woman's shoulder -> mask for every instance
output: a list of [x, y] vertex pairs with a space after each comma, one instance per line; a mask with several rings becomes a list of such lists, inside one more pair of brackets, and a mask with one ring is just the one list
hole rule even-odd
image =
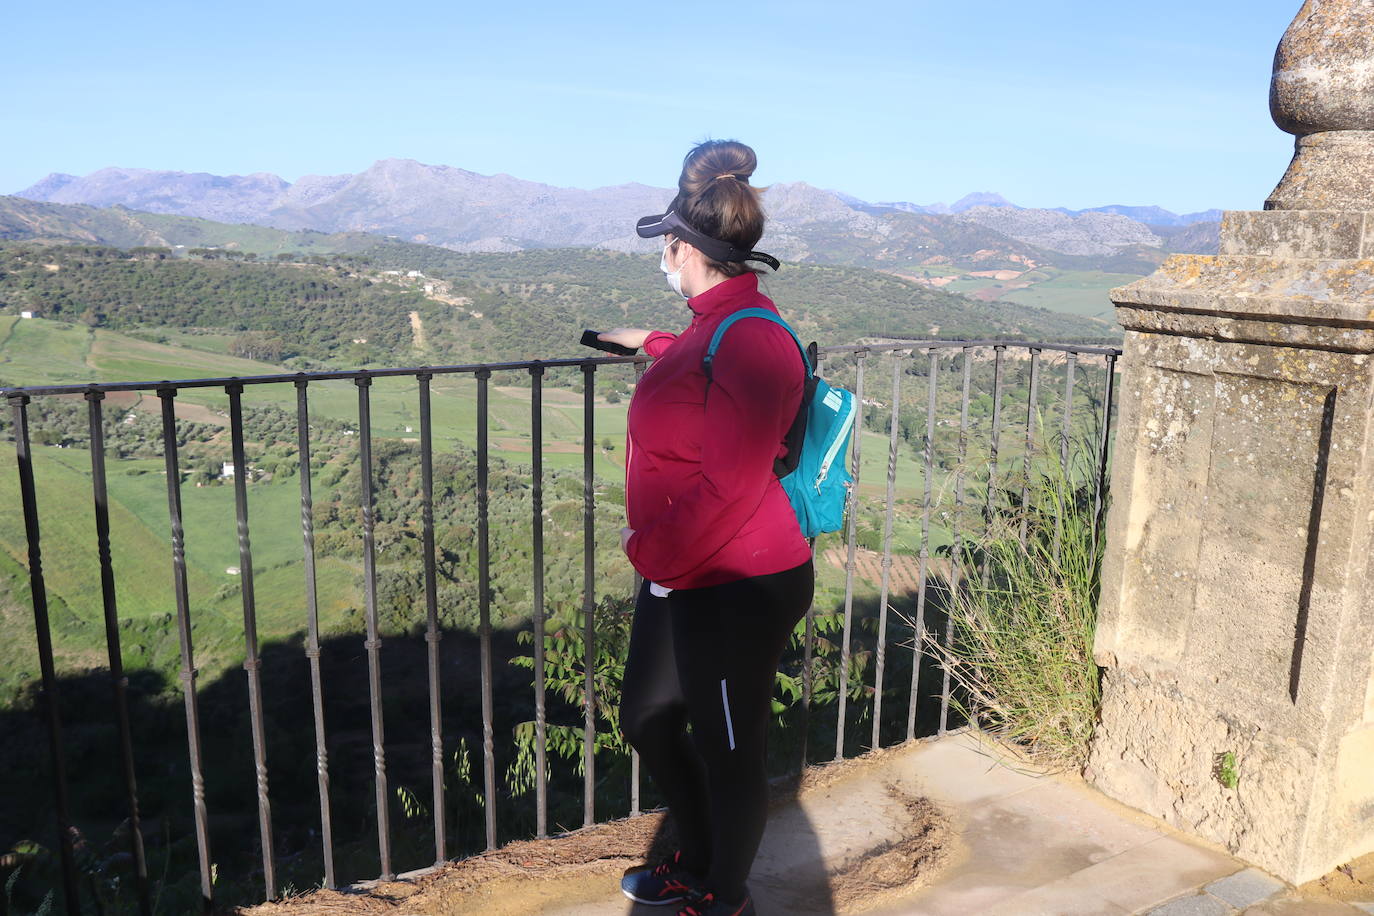
[[[757, 316], [750, 316], [737, 322], [736, 327], [742, 332], [742, 336], [755, 340], [757, 342], [784, 343], [795, 350], [789, 322], [786, 327], [775, 321]], [[786, 322], [786, 318], [769, 297], [761, 293], [746, 307], [762, 309], [769, 312]]]
[[[725, 360], [717, 359], [716, 363], [740, 364], [745, 363], [790, 365], [794, 363], [800, 368], [798, 345], [789, 329], [771, 320], [756, 316], [750, 316], [737, 320], [722, 338], [718, 346], [718, 354], [724, 351]], [[764, 296], [757, 306], [778, 315], [778, 310]]]

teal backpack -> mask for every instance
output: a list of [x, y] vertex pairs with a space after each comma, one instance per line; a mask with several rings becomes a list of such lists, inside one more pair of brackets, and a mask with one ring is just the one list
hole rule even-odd
[[703, 370], [710, 385], [714, 357], [725, 331], [737, 320], [752, 317], [763, 318], [781, 326], [791, 334], [802, 356], [806, 377], [801, 405], [785, 439], [788, 449], [787, 457], [775, 460], [774, 470], [790, 500], [804, 536], [810, 538], [822, 533], [840, 530], [852, 482], [846, 463], [846, 453], [855, 417], [854, 399], [851, 392], [828, 384], [814, 372], [817, 351], [814, 343], [807, 349], [788, 324], [777, 314], [762, 308], [748, 308], [733, 313], [725, 318], [715, 330], [703, 361]]

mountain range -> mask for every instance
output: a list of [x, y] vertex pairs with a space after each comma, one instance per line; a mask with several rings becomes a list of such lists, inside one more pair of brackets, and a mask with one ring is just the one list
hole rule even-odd
[[[1055, 212], [1071, 216], [1096, 213], [1109, 213], [1125, 216], [1135, 221], [1154, 226], [1182, 226], [1200, 222], [1215, 222], [1220, 220], [1223, 211], [1215, 209], [1184, 214], [1177, 214], [1157, 206], [1131, 206], [1114, 204], [1101, 207], [1073, 210], [1066, 208], [1051, 208]], [[938, 203], [929, 205], [922, 205], [905, 202], [892, 202], [876, 203], [869, 206], [915, 212], [938, 214], [957, 214], [981, 207], [1003, 207], [1015, 210], [1025, 209], [1007, 200], [996, 192], [973, 192], [951, 204]], [[851, 198], [854, 203], [862, 205], [865, 203]]]
[[[587, 190], [555, 187], [502, 174], [486, 176], [458, 168], [387, 158], [356, 174], [304, 177], [293, 183], [268, 173], [234, 176], [110, 167], [83, 177], [54, 173], [16, 195], [33, 201], [112, 207], [292, 230], [371, 233], [468, 252], [496, 252], [558, 247], [590, 247], [632, 252], [653, 250], [657, 243], [637, 238], [632, 229], [636, 217], [664, 210], [674, 191], [633, 183]], [[990, 192], [973, 193], [952, 204], [869, 203], [842, 193], [799, 182], [773, 184], [764, 194], [770, 223], [761, 247], [786, 260], [856, 264], [898, 271], [952, 264], [981, 269], [1065, 262], [1065, 258], [1105, 259], [1146, 272], [1171, 250], [1214, 250], [1216, 211], [1179, 215], [1154, 207], [1108, 206], [1081, 211], [1021, 208]]]

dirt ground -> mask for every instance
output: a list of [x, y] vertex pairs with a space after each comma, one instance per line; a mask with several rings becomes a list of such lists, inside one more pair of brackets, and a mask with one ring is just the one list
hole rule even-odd
[[1308, 896], [1319, 897], [1324, 896], [1345, 902], [1366, 902], [1374, 900], [1374, 853], [1370, 853], [1336, 869], [1321, 878], [1300, 887], [1299, 891]]
[[237, 912], [253, 916], [328, 916], [332, 914], [390, 914], [394, 916], [443, 916], [480, 913], [492, 916], [519, 916], [535, 913], [554, 903], [571, 903], [600, 899], [626, 869], [640, 863], [659, 829], [663, 814], [651, 814], [583, 829], [555, 839], [514, 842], [501, 849], [452, 863], [440, 870], [409, 880], [388, 882], [354, 890], [333, 891], [319, 890], [275, 904], [265, 904]]
[[[338, 891], [317, 890], [284, 901], [231, 911], [242, 916], [337, 916], [341, 914], [404, 916], [525, 916], [552, 907], [604, 900], [624, 871], [669, 851], [674, 842], [670, 823], [660, 836], [665, 814], [651, 813], [575, 831], [555, 838], [517, 842], [413, 878]], [[927, 883], [946, 861], [948, 821], [928, 799], [906, 796], [901, 799], [911, 819], [903, 839], [840, 871], [825, 876], [838, 913], [859, 913], [899, 889], [910, 889]], [[784, 805], [854, 774], [887, 753], [882, 751], [836, 764], [812, 768], [800, 782], [774, 784], [774, 805]]]

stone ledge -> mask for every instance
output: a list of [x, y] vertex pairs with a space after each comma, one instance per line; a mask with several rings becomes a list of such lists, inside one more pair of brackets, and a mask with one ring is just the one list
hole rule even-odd
[[1326, 325], [1311, 325], [1290, 323], [1266, 316], [1231, 316], [1178, 307], [1146, 306], [1117, 304], [1117, 320], [1127, 331], [1201, 338], [1233, 343], [1244, 343], [1358, 354], [1374, 353], [1374, 328], [1343, 328]]
[[1374, 259], [1285, 259], [1248, 255], [1185, 255], [1171, 255], [1153, 275], [1111, 291], [1111, 300], [1119, 306], [1170, 308], [1249, 318], [1350, 327], [1374, 328]]
[[[1281, 259], [1270, 255], [1173, 255], [1151, 276], [1111, 291], [1119, 322], [1127, 330], [1241, 342], [1355, 353], [1374, 352], [1374, 259]], [[1360, 231], [1364, 232], [1365, 217], [1359, 215]], [[1263, 214], [1243, 214], [1243, 218], [1267, 216]]]

